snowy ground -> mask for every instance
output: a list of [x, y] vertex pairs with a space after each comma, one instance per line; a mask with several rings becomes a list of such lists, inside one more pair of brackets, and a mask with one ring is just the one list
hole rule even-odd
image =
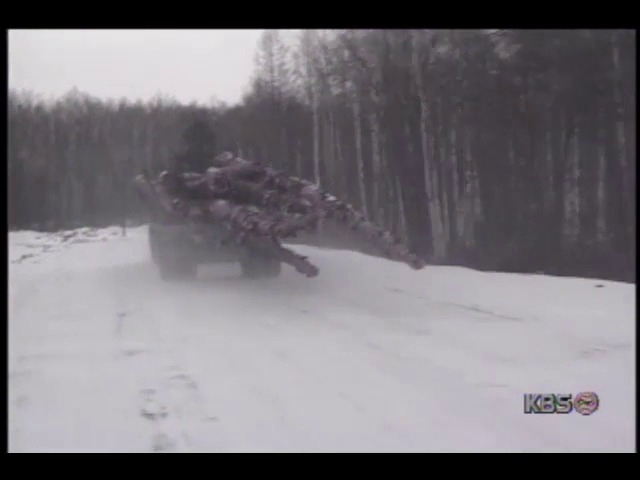
[[[163, 283], [150, 261], [144, 227], [130, 230], [124, 239], [117, 228], [95, 231], [84, 229], [63, 234], [9, 233], [9, 451], [177, 452], [226, 451], [633, 451], [635, 447], [635, 285], [593, 280], [476, 272], [465, 268], [431, 267], [417, 273], [404, 265], [356, 253], [295, 246], [322, 269], [319, 278], [307, 279], [287, 267], [280, 278], [268, 281], [243, 281], [236, 265], [202, 268], [198, 282]], [[524, 415], [524, 393], [574, 393], [595, 390], [602, 405], [594, 415]]]

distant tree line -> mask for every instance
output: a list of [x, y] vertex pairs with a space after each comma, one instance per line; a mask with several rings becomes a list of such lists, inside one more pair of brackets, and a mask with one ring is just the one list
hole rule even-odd
[[497, 270], [595, 276], [635, 281], [635, 194], [636, 150], [635, 31], [616, 30], [304, 30], [293, 43], [284, 41], [280, 31], [265, 31], [256, 51], [256, 72], [247, 93], [238, 105], [183, 105], [161, 96], [147, 103], [105, 102], [75, 91], [50, 103], [27, 93], [10, 91], [8, 108], [9, 130], [8, 166], [9, 228], [59, 229], [77, 225], [104, 225], [144, 218], [129, 189], [132, 176], [141, 171], [160, 172], [182, 148], [182, 132], [195, 117], [210, 124], [215, 131], [218, 150], [231, 150], [246, 158], [260, 160], [314, 181], [363, 210], [369, 217], [404, 237], [411, 247], [434, 262]]

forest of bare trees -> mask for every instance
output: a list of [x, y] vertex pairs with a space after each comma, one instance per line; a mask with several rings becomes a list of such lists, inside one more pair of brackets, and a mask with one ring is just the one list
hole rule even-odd
[[266, 31], [257, 47], [255, 76], [240, 105], [185, 106], [163, 96], [146, 103], [113, 102], [92, 98], [77, 91], [50, 102], [29, 93], [10, 91], [8, 101], [8, 152], [9, 228], [54, 230], [80, 225], [102, 226], [144, 218], [131, 193], [131, 178], [144, 169], [158, 173], [179, 150], [182, 131], [195, 116], [206, 117], [216, 131], [218, 147], [312, 180], [365, 212], [368, 217], [400, 235], [431, 262], [463, 265], [483, 269], [589, 276], [635, 281], [635, 194], [636, 150], [635, 31], [615, 30], [305, 30], [291, 42], [278, 31]]

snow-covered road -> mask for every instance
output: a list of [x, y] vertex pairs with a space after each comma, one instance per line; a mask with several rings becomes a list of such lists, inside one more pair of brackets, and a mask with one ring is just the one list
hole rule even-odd
[[[9, 235], [9, 451], [193, 452], [214, 451], [633, 451], [635, 447], [635, 285], [594, 280], [477, 272], [465, 268], [430, 267], [416, 273], [404, 265], [356, 253], [295, 246], [321, 268], [319, 278], [307, 279], [286, 266], [280, 279], [264, 281], [242, 280], [235, 265], [202, 268], [198, 281], [171, 283], [161, 281], [149, 256], [144, 226], [121, 237], [118, 229], [82, 230], [63, 240], [61, 236], [18, 231]], [[524, 415], [524, 393], [574, 393], [596, 391], [602, 404], [593, 415]]]

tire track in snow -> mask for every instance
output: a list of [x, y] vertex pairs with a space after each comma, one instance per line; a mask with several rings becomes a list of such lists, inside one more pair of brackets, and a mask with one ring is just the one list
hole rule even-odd
[[[618, 385], [614, 367], [629, 368], [624, 360], [632, 346], [615, 331], [604, 338], [596, 330], [589, 345], [590, 332], [561, 321], [573, 312], [545, 310], [539, 322], [515, 321], [519, 311], [503, 302], [466, 301], [448, 296], [430, 298], [415, 291], [415, 297], [386, 293], [379, 281], [357, 283], [363, 275], [331, 275], [329, 269], [313, 285], [286, 274], [275, 282], [249, 284], [217, 278], [203, 284], [169, 285], [160, 282], [149, 264], [129, 252], [114, 243], [115, 250], [84, 246], [59, 261], [55, 275], [42, 275], [48, 265], [35, 266], [25, 262], [12, 272], [11, 282], [25, 288], [18, 302], [12, 290], [12, 309], [18, 303], [22, 310], [11, 331], [13, 385], [37, 385], [43, 377], [53, 381], [32, 391], [33, 407], [12, 387], [12, 414], [23, 408], [24, 446], [34, 449], [44, 446], [167, 451], [228, 450], [352, 450], [361, 446], [369, 450], [577, 450], [599, 445], [603, 448], [628, 447], [630, 429], [624, 424], [628, 402], [616, 400], [631, 390]], [[604, 385], [602, 411], [592, 417], [522, 415], [522, 388], [533, 383], [562, 387], [592, 380]], [[19, 377], [16, 360], [22, 354], [32, 355], [20, 368], [39, 367], [35, 383]], [[392, 284], [410, 291], [420, 288], [399, 276]], [[93, 431], [74, 433], [73, 421], [91, 424]], [[535, 298], [522, 309], [523, 316], [537, 313]], [[584, 358], [570, 365], [567, 359], [582, 349]], [[40, 287], [44, 297], [31, 298], [32, 287]], [[464, 288], [464, 282], [455, 281], [450, 288]], [[53, 396], [42, 402], [35, 392]], [[424, 275], [425, 291], [433, 280]], [[371, 273], [386, 274], [383, 265]], [[372, 265], [365, 258], [357, 268]], [[93, 267], [93, 257], [105, 256]]]
[[152, 423], [151, 449], [155, 452], [182, 452], [191, 451], [194, 447], [189, 430], [199, 423], [212, 424], [218, 420], [216, 416], [208, 413], [197, 382], [184, 367], [175, 348], [170, 344], [176, 338], [167, 328], [161, 315], [155, 316], [143, 307], [134, 309], [127, 316], [120, 312], [116, 317], [116, 334], [119, 338], [121, 353], [128, 357], [139, 388], [140, 414]]

